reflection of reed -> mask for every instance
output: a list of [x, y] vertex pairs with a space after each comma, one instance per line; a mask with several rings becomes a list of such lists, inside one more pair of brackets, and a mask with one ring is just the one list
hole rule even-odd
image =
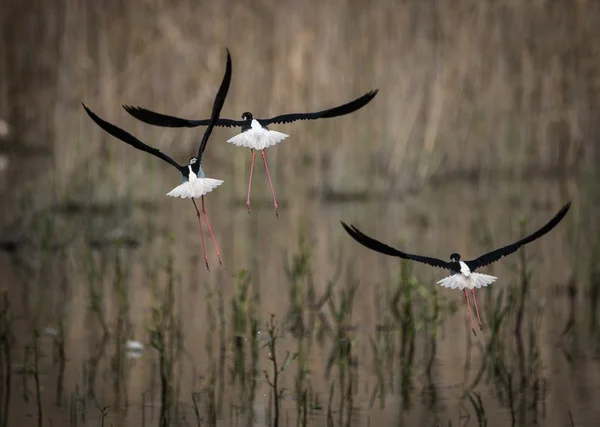
[[318, 295], [313, 276], [312, 257], [312, 242], [308, 241], [304, 228], [301, 224], [297, 239], [297, 249], [286, 263], [285, 269], [288, 285], [288, 297], [289, 305], [284, 322], [286, 328], [290, 331], [296, 342], [297, 371], [294, 383], [295, 395], [299, 402], [296, 408], [297, 425], [308, 423], [309, 397], [309, 392], [312, 388], [311, 373], [309, 359], [315, 340], [319, 345], [324, 346], [325, 338], [331, 335], [331, 329], [325, 315], [322, 310], [325, 304], [329, 301], [333, 288], [340, 278], [342, 269], [341, 258], [336, 266], [336, 270], [332, 278], [328, 280], [322, 295]]
[[12, 319], [10, 311], [10, 305], [7, 294], [5, 291], [0, 298], [0, 406], [0, 414], [0, 427], [7, 427], [8, 423], [11, 398], [12, 374], [12, 344], [14, 341], [12, 330]]
[[351, 321], [356, 292], [359, 284], [355, 277], [352, 266], [348, 265], [345, 277], [346, 286], [338, 290], [337, 296], [333, 292], [327, 301], [330, 314], [333, 320], [333, 332], [331, 336], [332, 346], [325, 369], [325, 375], [328, 380], [332, 369], [336, 366], [337, 380], [340, 394], [338, 411], [340, 426], [350, 422], [353, 408], [353, 391], [356, 386], [357, 366], [357, 358], [353, 354], [353, 346], [356, 340], [350, 334], [353, 329]]
[[125, 363], [126, 353], [126, 341], [131, 337], [131, 322], [129, 318], [130, 303], [127, 283], [128, 277], [128, 268], [129, 264], [127, 259], [123, 260], [127, 253], [117, 245], [113, 248], [114, 264], [113, 269], [114, 275], [113, 290], [116, 301], [117, 310], [116, 315], [116, 325], [114, 334], [115, 346], [115, 352], [112, 359], [112, 372], [114, 400], [113, 406], [119, 409], [122, 405], [122, 398], [126, 404], [128, 400], [125, 380], [128, 376], [127, 367]]
[[[484, 356], [480, 367], [474, 378], [465, 390], [464, 397], [470, 400], [480, 424], [485, 421], [485, 412], [480, 396], [473, 391], [484, 378], [494, 386], [495, 393], [502, 405], [507, 407], [510, 413], [512, 425], [526, 425], [531, 422], [537, 422], [540, 402], [545, 398], [545, 379], [542, 375], [539, 346], [539, 337], [536, 333], [541, 319], [541, 307], [532, 303], [530, 292], [531, 274], [528, 266], [529, 262], [524, 249], [519, 249], [519, 283], [509, 287], [507, 291], [499, 291], [488, 312], [488, 321], [491, 333], [486, 340], [485, 345], [481, 347]], [[528, 331], [526, 343], [523, 336], [524, 329]], [[522, 233], [523, 235], [525, 222], [522, 222]], [[508, 329], [513, 326], [512, 333]]]
[[60, 286], [58, 302], [55, 302], [57, 312], [55, 316], [58, 322], [56, 334], [54, 338], [54, 353], [53, 364], [55, 363], [55, 359], [58, 358], [57, 376], [55, 398], [55, 405], [61, 408], [63, 401], [65, 371], [67, 362], [66, 351], [66, 324], [68, 320], [67, 307], [64, 302], [68, 300], [70, 287], [67, 272], [67, 256], [64, 249], [60, 253]]
[[89, 247], [83, 254], [83, 268], [87, 280], [89, 300], [88, 307], [89, 315], [96, 319], [97, 325], [99, 325], [101, 330], [100, 338], [98, 341], [98, 334], [94, 333], [97, 329], [96, 323], [88, 325], [89, 337], [90, 355], [85, 366], [87, 373], [87, 396], [95, 401], [96, 397], [96, 381], [98, 366], [105, 353], [110, 335], [109, 329], [105, 319], [104, 292], [103, 289], [104, 276], [108, 270], [108, 257], [104, 252], [100, 252], [97, 257]]
[[178, 397], [181, 378], [177, 379], [175, 375], [175, 369], [181, 361], [180, 359], [183, 349], [181, 324], [176, 315], [176, 301], [175, 286], [180, 283], [174, 267], [173, 242], [170, 237], [163, 252], [163, 256], [166, 261], [164, 268], [166, 276], [166, 282], [163, 287], [158, 283], [153, 283], [153, 293], [154, 299], [152, 311], [152, 322], [150, 328], [150, 344], [158, 352], [158, 374], [160, 381], [160, 402], [159, 425], [163, 427], [169, 426], [173, 418], [178, 412]]
[[232, 382], [238, 390], [239, 413], [246, 416], [248, 426], [252, 425], [255, 421], [254, 405], [259, 377], [259, 368], [260, 332], [259, 327], [260, 297], [256, 291], [256, 287], [252, 286], [253, 282], [252, 278], [246, 269], [242, 269], [237, 273], [235, 294], [232, 298], [231, 304], [232, 310], [232, 340], [233, 364], [231, 368]]
[[[277, 342], [283, 338], [282, 331], [273, 314], [271, 314], [270, 318], [266, 325], [267, 341], [264, 346], [268, 351], [268, 359], [271, 363], [272, 368], [271, 375], [266, 369], [264, 372], [265, 379], [272, 392], [272, 400], [274, 411], [272, 425], [274, 427], [279, 427], [280, 414], [281, 410], [281, 403], [285, 389], [281, 385], [281, 381], [280, 376], [290, 364], [296, 358], [296, 354], [293, 355], [288, 351], [283, 359], [278, 359]], [[269, 410], [271, 405], [269, 403]]]

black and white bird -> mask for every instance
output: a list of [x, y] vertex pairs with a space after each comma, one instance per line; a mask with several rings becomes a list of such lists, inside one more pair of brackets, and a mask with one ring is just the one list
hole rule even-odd
[[[250, 214], [250, 195], [255, 157], [255, 150], [260, 150], [269, 183], [276, 215], [278, 217], [278, 207], [269, 173], [264, 150], [284, 140], [289, 135], [267, 128], [273, 124], [289, 123], [300, 120], [314, 120], [324, 118], [331, 118], [346, 115], [356, 111], [368, 104], [379, 93], [377, 88], [352, 101], [340, 106], [312, 113], [297, 113], [285, 114], [265, 119], [254, 118], [253, 114], [249, 112], [244, 112], [241, 117], [242, 120], [225, 119], [221, 118], [217, 121], [216, 126], [227, 127], [241, 127], [241, 133], [231, 138], [226, 142], [251, 149], [252, 157], [246, 206]], [[209, 119], [197, 120], [185, 119], [154, 112], [140, 107], [124, 105], [124, 109], [136, 118], [151, 125], [167, 127], [195, 127], [208, 125]]]
[[124, 130], [100, 118], [90, 110], [82, 103], [83, 107], [92, 120], [106, 132], [137, 149], [144, 151], [161, 159], [178, 169], [182, 178], [182, 183], [169, 192], [167, 196], [186, 198], [190, 198], [194, 205], [199, 223], [204, 257], [207, 269], [210, 270], [202, 230], [202, 224], [199, 211], [194, 198], [202, 198], [202, 213], [215, 248], [219, 263], [222, 264], [220, 253], [207, 217], [204, 200], [204, 196], [223, 183], [222, 180], [207, 178], [201, 166], [202, 156], [206, 148], [207, 142], [218, 119], [229, 89], [232, 71], [232, 66], [229, 51], [227, 51], [226, 71], [214, 101], [211, 117], [200, 144], [197, 156], [190, 159], [187, 165], [180, 165], [167, 155], [163, 153], [158, 149], [148, 146]]
[[473, 260], [463, 261], [458, 253], [451, 253], [449, 262], [440, 259], [407, 253], [391, 247], [364, 234], [353, 225], [348, 225], [341, 220], [342, 226], [356, 241], [374, 251], [388, 255], [419, 262], [452, 271], [451, 275], [436, 282], [446, 288], [463, 290], [467, 303], [472, 331], [476, 335], [473, 323], [467, 289], [471, 290], [480, 328], [482, 330], [482, 324], [475, 296], [475, 288], [486, 287], [496, 281], [498, 277], [475, 272], [479, 268], [489, 265], [515, 252], [521, 247], [539, 238], [549, 232], [562, 220], [569, 210], [571, 203], [567, 202], [560, 210], [546, 225], [530, 235], [516, 242], [485, 254]]

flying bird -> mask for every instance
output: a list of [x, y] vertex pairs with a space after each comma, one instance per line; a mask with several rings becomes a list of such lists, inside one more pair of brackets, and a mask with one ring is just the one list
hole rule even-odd
[[[346, 115], [358, 110], [370, 102], [379, 93], [377, 88], [356, 99], [343, 105], [312, 113], [297, 113], [285, 114], [265, 119], [254, 118], [253, 114], [249, 112], [244, 112], [239, 120], [219, 118], [215, 126], [228, 127], [241, 127], [241, 133], [231, 138], [227, 142], [240, 146], [250, 148], [252, 153], [252, 157], [246, 205], [250, 214], [250, 196], [255, 157], [255, 150], [260, 150], [270, 188], [276, 215], [278, 218], [278, 208], [267, 164], [265, 153], [266, 149], [284, 140], [289, 135], [273, 130], [269, 130], [268, 126], [274, 124], [289, 123], [300, 120], [314, 120], [324, 118], [331, 118]], [[176, 117], [154, 112], [137, 106], [123, 105], [124, 109], [137, 119], [152, 125], [167, 127], [190, 127], [205, 126], [209, 124], [209, 120], [193, 120]]]
[[202, 230], [202, 224], [199, 211], [194, 198], [202, 198], [202, 213], [214, 245], [219, 263], [222, 264], [220, 253], [210, 226], [205, 208], [204, 195], [210, 192], [222, 184], [222, 180], [207, 178], [201, 166], [202, 158], [209, 138], [218, 119], [229, 89], [232, 71], [232, 65], [229, 50], [227, 51], [226, 71], [214, 101], [211, 117], [200, 144], [197, 156], [190, 159], [187, 165], [180, 165], [158, 149], [148, 146], [124, 130], [100, 118], [90, 110], [82, 103], [83, 107], [92, 120], [106, 132], [137, 149], [144, 151], [161, 159], [178, 169], [182, 178], [182, 183], [169, 192], [167, 196], [186, 198], [190, 198], [194, 205], [199, 223], [204, 257], [207, 268], [210, 272]]
[[342, 226], [356, 241], [374, 251], [384, 254], [422, 263], [452, 271], [451, 275], [436, 282], [446, 288], [463, 290], [466, 299], [472, 332], [476, 335], [473, 323], [467, 289], [471, 289], [479, 325], [482, 331], [482, 324], [475, 295], [475, 288], [485, 287], [496, 281], [498, 277], [475, 272], [479, 268], [489, 265], [515, 252], [521, 247], [541, 237], [553, 229], [564, 217], [572, 204], [568, 201], [560, 210], [546, 225], [530, 235], [516, 242], [490, 252], [470, 261], [463, 261], [458, 253], [451, 253], [449, 262], [436, 258], [406, 253], [389, 246], [366, 235], [353, 225], [348, 225], [341, 220]]

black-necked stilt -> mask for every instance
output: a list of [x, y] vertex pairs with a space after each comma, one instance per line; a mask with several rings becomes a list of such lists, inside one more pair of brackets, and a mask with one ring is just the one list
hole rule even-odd
[[202, 231], [202, 225], [199, 211], [194, 198], [202, 198], [202, 213], [206, 222], [220, 264], [222, 264], [219, 250], [209, 223], [205, 208], [204, 195], [221, 185], [223, 181], [218, 179], [206, 178], [201, 166], [202, 156], [214, 126], [218, 119], [229, 89], [232, 71], [231, 58], [227, 49], [226, 71], [214, 102], [211, 117], [199, 147], [198, 155], [190, 159], [188, 164], [184, 166], [180, 165], [158, 149], [148, 146], [127, 132], [110, 123], [105, 121], [92, 112], [82, 103], [85, 110], [95, 123], [108, 133], [133, 147], [151, 154], [167, 162], [177, 168], [181, 172], [183, 182], [168, 193], [167, 196], [186, 198], [190, 198], [196, 210], [200, 230], [205, 262], [208, 270], [210, 270]]
[[[289, 135], [268, 129], [269, 125], [274, 124], [289, 123], [300, 120], [313, 120], [323, 118], [331, 118], [349, 114], [365, 106], [378, 94], [378, 88], [346, 104], [318, 112], [308, 113], [296, 113], [280, 115], [266, 119], [257, 119], [249, 112], [245, 112], [241, 115], [242, 120], [225, 119], [221, 118], [217, 121], [216, 126], [229, 127], [241, 127], [241, 133], [231, 138], [227, 142], [240, 146], [250, 148], [252, 153], [252, 161], [250, 173], [246, 206], [250, 214], [250, 195], [255, 156], [255, 150], [260, 150], [269, 183], [276, 215], [278, 217], [278, 207], [269, 173], [264, 150], [284, 140]], [[194, 120], [179, 118], [158, 113], [139, 107], [124, 105], [125, 110], [138, 119], [149, 124], [166, 127], [194, 127], [207, 125], [210, 120]]]
[[436, 283], [448, 288], [463, 290], [466, 298], [472, 331], [476, 335], [473, 323], [467, 289], [471, 290], [480, 328], [482, 330], [482, 325], [475, 296], [475, 288], [485, 287], [496, 281], [497, 277], [474, 272], [478, 268], [486, 266], [517, 251], [520, 247], [537, 239], [549, 232], [560, 222], [569, 210], [571, 203], [567, 202], [561, 209], [547, 224], [532, 234], [514, 243], [495, 250], [469, 261], [462, 261], [459, 253], [451, 253], [449, 262], [434, 258], [406, 253], [391, 247], [364, 234], [355, 227], [341, 221], [343, 227], [354, 239], [371, 250], [385, 254], [419, 262], [446, 269], [452, 272], [451, 276], [442, 279]]

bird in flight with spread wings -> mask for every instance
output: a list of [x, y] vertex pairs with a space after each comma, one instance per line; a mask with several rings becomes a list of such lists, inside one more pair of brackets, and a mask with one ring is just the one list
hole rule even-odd
[[144, 151], [157, 157], [177, 168], [181, 175], [182, 183], [169, 192], [167, 196], [186, 198], [190, 198], [194, 205], [199, 223], [204, 257], [207, 269], [210, 270], [202, 230], [202, 224], [200, 214], [194, 198], [202, 198], [202, 213], [211, 237], [220, 264], [222, 264], [220, 253], [210, 226], [205, 208], [204, 195], [211, 191], [224, 182], [220, 180], [206, 177], [201, 166], [202, 157], [213, 129], [217, 122], [229, 89], [232, 71], [232, 65], [229, 50], [227, 50], [226, 71], [214, 101], [211, 117], [208, 121], [206, 130], [200, 144], [197, 156], [190, 158], [188, 165], [181, 165], [158, 149], [148, 146], [124, 130], [100, 118], [82, 103], [83, 107], [92, 120], [105, 131], [114, 137], [130, 145], [139, 150]]
[[472, 332], [476, 335], [473, 323], [467, 289], [471, 290], [480, 329], [483, 329], [475, 295], [475, 288], [485, 287], [496, 281], [498, 277], [475, 272], [479, 268], [489, 265], [515, 252], [521, 247], [543, 236], [556, 227], [570, 209], [571, 202], [567, 202], [551, 220], [537, 231], [518, 241], [485, 254], [473, 260], [463, 261], [458, 253], [451, 253], [449, 262], [436, 258], [407, 253], [389, 246], [366, 235], [353, 225], [348, 225], [341, 220], [341, 224], [351, 237], [364, 246], [379, 253], [419, 262], [452, 271], [451, 275], [436, 282], [446, 288], [463, 290], [466, 299]]
[[[379, 93], [377, 88], [354, 100], [342, 105], [321, 111], [309, 113], [297, 113], [285, 114], [265, 119], [255, 118], [251, 112], [244, 112], [239, 120], [219, 118], [215, 125], [223, 127], [241, 127], [241, 133], [231, 138], [226, 142], [251, 149], [252, 157], [246, 205], [250, 214], [250, 196], [255, 158], [255, 150], [260, 150], [269, 184], [276, 215], [278, 217], [278, 205], [275, 197], [265, 154], [266, 149], [284, 140], [289, 135], [273, 130], [269, 130], [268, 126], [275, 124], [289, 123], [301, 120], [312, 120], [337, 117], [352, 113], [360, 109], [370, 102]], [[152, 125], [166, 127], [190, 127], [205, 126], [209, 124], [209, 119], [196, 120], [180, 118], [159, 113], [135, 106], [124, 105], [123, 107], [126, 111], [139, 120]]]

